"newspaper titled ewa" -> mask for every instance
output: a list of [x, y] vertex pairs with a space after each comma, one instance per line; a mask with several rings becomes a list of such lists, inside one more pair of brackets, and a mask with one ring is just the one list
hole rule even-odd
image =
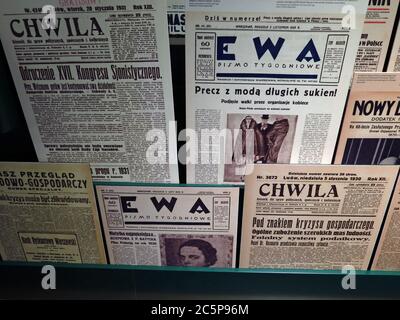
[[[39, 161], [46, 162], [90, 162], [94, 179], [101, 180], [150, 182], [178, 182], [178, 171], [176, 159], [176, 139], [170, 138], [169, 122], [174, 120], [169, 48], [167, 26], [166, 1], [150, 0], [92, 0], [72, 1], [42, 0], [36, 1], [22, 0], [0, 2], [0, 34], [2, 42]], [[159, 157], [150, 162], [146, 156], [155, 142], [159, 147]]]
[[7, 163], [2, 162], [0, 166], [0, 254], [3, 260], [37, 262], [96, 263], [106, 263], [105, 254], [97, 211], [89, 165], [82, 164]]
[[112, 264], [173, 266], [210, 267], [235, 267], [236, 257], [239, 188], [227, 187], [171, 186], [172, 185], [159, 186], [132, 185], [119, 183], [111, 184], [97, 183], [96, 189], [109, 257]]
[[388, 72], [380, 73], [355, 73], [346, 109], [335, 157], [335, 164], [369, 164], [373, 165], [386, 164], [400, 164], [400, 73], [392, 73]]
[[191, 183], [240, 183], [244, 181], [244, 171], [247, 163], [331, 163], [335, 145], [355, 60], [368, 1], [331, 1], [327, 0], [313, 1], [257, 1], [223, 0], [219, 1], [191, 0], [187, 2], [186, 25], [186, 71], [187, 127], [196, 133], [188, 136], [187, 180]]
[[333, 269], [340, 270], [345, 266], [351, 266], [357, 269], [367, 269], [382, 223], [398, 172], [398, 166], [349, 166], [327, 165], [292, 165], [273, 164], [269, 165], [255, 165], [251, 175], [246, 176], [245, 197], [240, 258], [240, 267], [265, 268]]
[[358, 49], [354, 71], [363, 72], [383, 72], [384, 66], [395, 21], [396, 15], [399, 5], [399, 0], [369, 0], [369, 3], [364, 23], [364, 25]]

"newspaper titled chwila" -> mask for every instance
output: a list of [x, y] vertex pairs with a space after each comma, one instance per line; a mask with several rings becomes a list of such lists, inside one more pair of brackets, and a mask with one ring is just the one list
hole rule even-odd
[[[47, 1], [14, 0], [0, 2], [0, 36], [39, 161], [45, 162], [90, 162], [94, 180], [150, 182], [178, 182], [178, 170], [176, 160], [176, 139], [170, 138], [169, 122], [174, 120], [170, 59], [167, 24], [166, 1], [151, 0]], [[156, 141], [160, 150], [158, 159], [149, 159], [147, 152]]]
[[246, 176], [245, 197], [240, 258], [240, 267], [265, 268], [333, 269], [340, 270], [346, 266], [351, 266], [355, 269], [367, 269], [371, 258], [398, 172], [398, 166], [353, 166], [323, 165], [286, 165], [255, 165], [251, 174]]

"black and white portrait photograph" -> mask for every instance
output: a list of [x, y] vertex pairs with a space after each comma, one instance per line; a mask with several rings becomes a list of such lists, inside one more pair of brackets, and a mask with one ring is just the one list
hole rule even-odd
[[176, 235], [169, 234], [167, 235], [160, 235], [161, 262], [163, 266], [174, 266], [197, 267], [218, 267], [225, 268], [232, 267], [233, 245], [233, 237], [229, 235], [192, 235], [184, 234]]

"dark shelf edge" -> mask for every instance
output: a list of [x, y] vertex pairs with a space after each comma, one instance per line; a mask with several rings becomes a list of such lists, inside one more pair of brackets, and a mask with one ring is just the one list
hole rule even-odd
[[187, 269], [171, 267], [147, 267], [96, 265], [76, 265], [54, 264], [56, 271], [56, 290], [44, 290], [41, 286], [42, 279], [45, 275], [40, 272], [44, 263], [18, 263], [2, 262], [0, 266], [0, 299], [178, 299], [182, 300], [191, 299], [307, 299], [389, 299], [400, 298], [400, 280], [399, 273], [362, 271], [356, 273], [356, 290], [345, 290], [341, 287], [344, 275], [337, 271], [323, 271], [298, 270], [290, 272], [286, 270], [259, 270], [239, 269], [209, 270]]

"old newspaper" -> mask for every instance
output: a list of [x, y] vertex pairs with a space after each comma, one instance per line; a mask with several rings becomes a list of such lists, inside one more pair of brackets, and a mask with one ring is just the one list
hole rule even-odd
[[97, 211], [89, 165], [85, 164], [12, 163], [0, 163], [0, 254], [3, 260], [37, 262], [96, 263], [106, 263], [105, 254]]
[[331, 163], [338, 131], [352, 73], [367, 4], [367, 1], [280, 1], [258, 1], [221, 0], [217, 1], [191, 0], [187, 2], [186, 29], [186, 69], [187, 127], [195, 132], [187, 135], [189, 142], [187, 173], [188, 182], [207, 183], [217, 182], [236, 183], [243, 182], [246, 163]]
[[[150, 0], [105, 0], [59, 1], [53, 0], [39, 1], [16, 0], [0, 2], [0, 35], [32, 138], [40, 162], [91, 162], [94, 178], [102, 180], [161, 182], [178, 182], [177, 162], [168, 160], [176, 158], [176, 141], [174, 137], [170, 138], [169, 122], [174, 120], [173, 103], [167, 25], [166, 1]], [[155, 141], [160, 147], [160, 156], [153, 161], [147, 159], [147, 152]]]
[[397, 33], [396, 34], [391, 53], [388, 66], [388, 70], [386, 71], [393, 72], [399, 72], [400, 70], [400, 22], [398, 25], [397, 31], [393, 31]]
[[386, 57], [388, 53], [388, 49], [399, 3], [399, 0], [369, 0], [369, 3], [364, 23], [364, 25], [358, 49], [354, 71], [367, 72], [382, 72], [384, 67]]
[[168, 4], [167, 11], [168, 30], [170, 37], [174, 38], [175, 37], [180, 37], [184, 38], [185, 34], [185, 0], [168, 0], [167, 3]]
[[388, 211], [383, 230], [371, 269], [374, 270], [400, 270], [400, 180], [398, 180], [396, 185], [391, 203]]
[[350, 94], [347, 105], [335, 157], [335, 164], [400, 164], [400, 73], [355, 73]]
[[239, 189], [230, 187], [200, 187], [179, 185], [151, 186], [140, 185], [104, 184], [100, 183], [95, 186], [98, 198], [110, 262], [116, 264], [176, 266], [209, 267], [235, 267], [236, 257], [237, 229]]
[[245, 198], [240, 257], [240, 267], [247, 267], [319, 269], [341, 269], [348, 264], [356, 269], [367, 269], [398, 172], [398, 166], [349, 166], [327, 165], [294, 165], [272, 164], [270, 165], [256, 165], [251, 175], [246, 176]]

